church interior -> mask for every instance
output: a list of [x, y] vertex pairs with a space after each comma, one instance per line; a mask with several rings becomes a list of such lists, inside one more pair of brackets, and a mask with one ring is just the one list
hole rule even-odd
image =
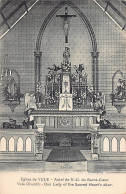
[[78, 171], [99, 172], [110, 171], [121, 172], [126, 170], [126, 1], [120, 0], [59, 0], [1, 0], [0, 5], [0, 107], [0, 157], [1, 169], [18, 169], [31, 170], [36, 169], [42, 171]]

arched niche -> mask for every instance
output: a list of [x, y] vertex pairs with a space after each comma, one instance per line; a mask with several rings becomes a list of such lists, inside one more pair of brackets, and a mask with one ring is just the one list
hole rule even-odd
[[126, 152], [126, 141], [124, 137], [123, 136], [120, 140], [120, 152]]
[[4, 100], [3, 99], [4, 104], [9, 106], [12, 112], [14, 112], [14, 111], [16, 107], [16, 106], [20, 104], [20, 98], [23, 97], [21, 93], [20, 92], [20, 77], [18, 72], [14, 69], [2, 68], [2, 73], [1, 77], [3, 82], [4, 88], [3, 90]]
[[14, 151], [14, 138], [12, 136], [9, 140], [9, 151]]
[[118, 70], [113, 74], [112, 79], [112, 93], [110, 94], [112, 102], [112, 105], [116, 107], [119, 114], [120, 113], [121, 113], [122, 108], [125, 106], [126, 106], [126, 76], [119, 70]]
[[116, 92], [117, 86], [117, 84], [118, 80], [123, 78], [123, 73], [119, 70], [118, 70], [113, 74], [112, 81], [112, 93]]
[[24, 151], [28, 152], [31, 152], [31, 138], [28, 137], [26, 140], [26, 150]]
[[22, 152], [23, 150], [23, 141], [22, 137], [19, 137], [17, 141], [17, 150], [18, 152]]
[[114, 137], [112, 140], [112, 152], [117, 152], [117, 139]]
[[5, 136], [4, 138], [3, 136], [0, 140], [0, 151], [6, 151], [6, 144], [7, 144]]
[[76, 127], [79, 127], [80, 125], [80, 121], [81, 123], [80, 117], [76, 117]]
[[92, 68], [91, 66], [92, 72], [92, 83], [94, 91], [97, 92], [98, 90], [98, 59], [99, 53], [97, 50], [97, 44], [94, 32], [92, 27], [90, 23], [85, 15], [73, 2], [69, 1], [62, 1], [51, 11], [45, 19], [40, 28], [37, 39], [36, 44], [36, 50], [34, 54], [35, 56], [35, 92], [36, 90], [36, 86], [38, 82], [41, 82], [41, 71], [42, 55], [42, 51], [41, 49], [42, 45], [42, 41], [45, 30], [50, 21], [53, 17], [58, 11], [59, 10], [64, 6], [68, 6], [74, 10], [81, 19], [88, 32], [91, 43], [91, 48], [90, 52], [92, 60]]
[[108, 137], [105, 137], [103, 140], [103, 151], [105, 152], [109, 152], [109, 141]]

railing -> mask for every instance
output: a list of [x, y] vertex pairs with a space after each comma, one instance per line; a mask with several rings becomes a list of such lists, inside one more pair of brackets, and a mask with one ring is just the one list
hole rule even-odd
[[[7, 156], [9, 161], [11, 159], [10, 158], [15, 156], [14, 160], [20, 159], [21, 155], [23, 159], [34, 160], [42, 160], [43, 154], [43, 147], [44, 141], [43, 130], [44, 124], [38, 124], [38, 129], [5, 129], [0, 131], [0, 159], [6, 159]], [[94, 127], [94, 133], [98, 134], [97, 139], [98, 137], [98, 142], [96, 141], [95, 143], [99, 145], [95, 145], [93, 140], [93, 135], [92, 138], [92, 143], [93, 148], [97, 147], [99, 152], [95, 153], [94, 149], [90, 149], [93, 150], [92, 154], [99, 154], [98, 155], [98, 159], [101, 160], [126, 160], [126, 129], [101, 129], [97, 131], [96, 132]], [[81, 119], [84, 117], [77, 117], [79, 118], [78, 122], [79, 126], [76, 126], [76, 130], [75, 131], [80, 133]], [[61, 121], [67, 126], [67, 117], [65, 117], [66, 120]], [[48, 128], [44, 128], [45, 132], [48, 132]], [[86, 129], [88, 133], [90, 133], [90, 129]], [[93, 124], [95, 128], [97, 124]], [[65, 129], [63, 129], [62, 132], [65, 132]], [[87, 132], [84, 130], [83, 129], [83, 133]], [[77, 130], [77, 127], [79, 127], [79, 130]], [[67, 132], [70, 132], [69, 128]], [[52, 131], [54, 132], [54, 127]], [[52, 125], [51, 122], [50, 120], [50, 124]], [[43, 117], [40, 118], [43, 119]]]
[[5, 129], [0, 131], [0, 154], [8, 153], [12, 153], [14, 154], [18, 153], [23, 154], [31, 154], [35, 155], [36, 151], [35, 146], [35, 134], [36, 130], [20, 129]]
[[99, 146], [99, 159], [102, 160], [126, 160], [126, 129], [103, 129], [99, 130], [100, 137]]

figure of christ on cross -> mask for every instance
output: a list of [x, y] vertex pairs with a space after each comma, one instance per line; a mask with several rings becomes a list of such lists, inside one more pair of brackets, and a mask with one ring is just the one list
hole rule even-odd
[[64, 19], [64, 27], [65, 39], [65, 43], [68, 43], [68, 33], [69, 27], [68, 18], [72, 17], [76, 17], [76, 15], [68, 15], [68, 10], [66, 6], [65, 8], [65, 14], [63, 15], [56, 15], [56, 17], [60, 17]]

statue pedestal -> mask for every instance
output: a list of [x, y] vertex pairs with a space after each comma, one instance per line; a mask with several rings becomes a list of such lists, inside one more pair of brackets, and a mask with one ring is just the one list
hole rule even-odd
[[97, 162], [98, 158], [98, 154], [94, 153], [92, 153], [92, 160], [96, 160]]
[[37, 131], [42, 133], [44, 130], [44, 128], [45, 124], [39, 123], [36, 124], [36, 125], [38, 129], [39, 130]]

